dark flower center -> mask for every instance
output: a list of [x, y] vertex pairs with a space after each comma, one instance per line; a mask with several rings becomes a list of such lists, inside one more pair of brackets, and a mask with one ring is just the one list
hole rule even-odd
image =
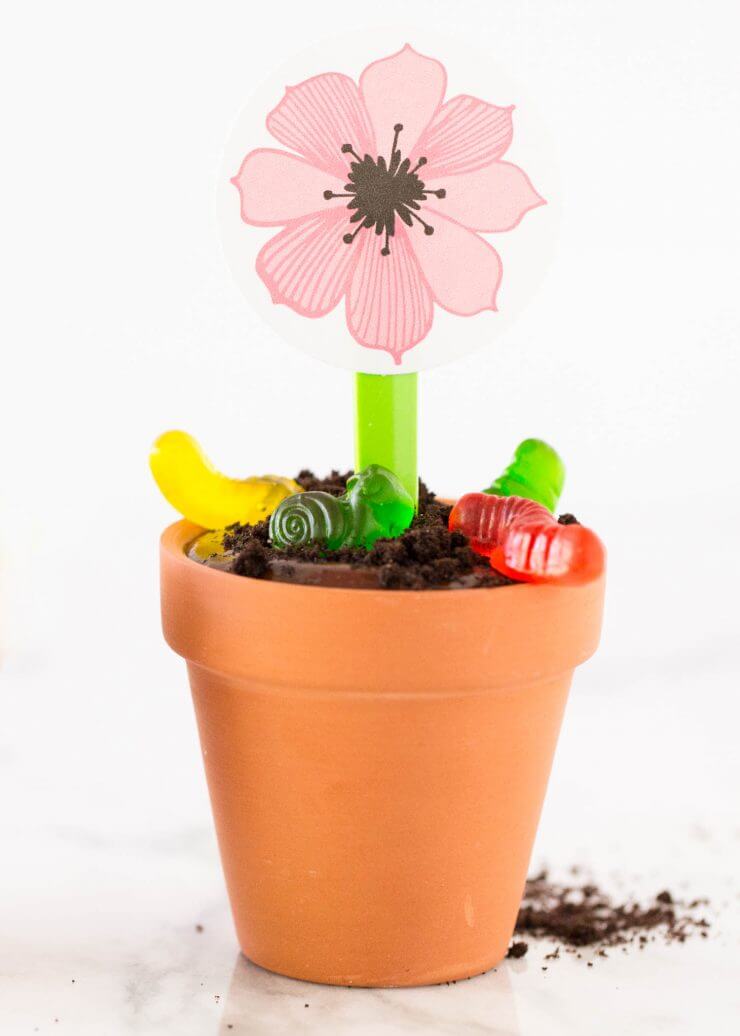
[[376, 236], [385, 233], [385, 242], [380, 254], [386, 256], [390, 254], [389, 239], [395, 235], [396, 215], [410, 228], [416, 220], [423, 228], [426, 235], [434, 234], [434, 228], [418, 215], [422, 204], [431, 194], [441, 199], [447, 195], [445, 189], [427, 190], [417, 171], [426, 164], [427, 159], [421, 156], [412, 169], [409, 158], [402, 159], [402, 153], [398, 146], [399, 136], [404, 127], [398, 122], [395, 127], [390, 162], [380, 155], [375, 159], [366, 154], [363, 159], [356, 153], [351, 144], [344, 144], [341, 149], [343, 154], [350, 154], [356, 159], [349, 164], [348, 182], [343, 186], [346, 193], [338, 194], [326, 189], [323, 196], [327, 200], [339, 197], [348, 198], [347, 208], [353, 212], [349, 219], [350, 224], [358, 224], [355, 230], [344, 235], [343, 241], [350, 245], [362, 229], [375, 228]]

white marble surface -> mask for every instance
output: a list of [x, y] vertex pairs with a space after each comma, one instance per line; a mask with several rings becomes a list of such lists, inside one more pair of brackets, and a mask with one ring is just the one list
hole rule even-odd
[[104, 643], [81, 661], [72, 644], [56, 643], [50, 655], [21, 653], [7, 661], [1, 679], [12, 722], [1, 732], [0, 776], [8, 803], [0, 868], [0, 1032], [5, 1036], [28, 1033], [119, 1034], [259, 1034], [491, 1033], [523, 1036], [734, 1033], [740, 1001], [736, 979], [740, 947], [740, 825], [737, 814], [737, 678], [728, 641], [676, 654], [672, 662], [634, 667], [598, 658], [577, 674], [534, 857], [562, 869], [575, 862], [590, 866], [598, 881], [647, 896], [666, 886], [678, 893], [710, 896], [711, 937], [598, 957], [591, 969], [577, 959], [543, 960], [551, 945], [533, 945], [527, 957], [455, 986], [391, 991], [325, 988], [272, 976], [239, 957], [226, 904], [182, 667], [153, 637], [145, 650], [146, 674], [136, 654], [104, 660]]

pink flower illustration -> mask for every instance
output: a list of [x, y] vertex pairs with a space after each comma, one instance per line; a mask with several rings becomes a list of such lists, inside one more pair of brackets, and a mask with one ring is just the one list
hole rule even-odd
[[267, 118], [268, 131], [292, 152], [262, 148], [248, 153], [233, 181], [240, 193], [242, 219], [251, 225], [284, 227], [260, 250], [256, 266], [275, 303], [284, 303], [303, 316], [315, 318], [331, 312], [344, 296], [347, 324], [352, 337], [362, 346], [390, 351], [396, 363], [428, 334], [433, 321], [433, 303], [456, 315], [467, 316], [494, 309], [502, 272], [500, 256], [480, 234], [514, 229], [527, 211], [544, 203], [521, 168], [501, 159], [512, 141], [512, 107], [499, 107], [464, 94], [443, 102], [447, 73], [439, 61], [420, 55], [407, 45], [398, 53], [370, 64], [360, 76], [359, 85], [346, 75], [326, 72], [290, 88]]

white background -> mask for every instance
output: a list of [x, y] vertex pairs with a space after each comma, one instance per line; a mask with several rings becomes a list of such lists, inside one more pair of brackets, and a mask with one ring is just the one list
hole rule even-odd
[[[224, 902], [183, 665], [162, 644], [158, 623], [156, 536], [172, 515], [147, 473], [148, 444], [167, 427], [184, 427], [199, 437], [217, 464], [234, 475], [350, 466], [352, 460], [352, 377], [287, 347], [240, 296], [221, 255], [214, 201], [223, 145], [249, 91], [295, 51], [336, 33], [388, 26], [388, 53], [414, 37], [414, 21], [470, 39], [533, 98], [556, 144], [562, 187], [562, 226], [555, 263], [529, 307], [496, 346], [421, 376], [420, 465], [427, 482], [449, 495], [480, 487], [497, 474], [520, 438], [540, 435], [558, 447], [569, 469], [563, 504], [600, 533], [610, 549], [607, 612], [601, 653], [576, 678], [535, 856], [557, 867], [589, 861], [598, 877], [710, 893], [718, 913], [712, 940], [576, 971], [567, 964], [544, 975], [533, 957], [509, 972], [504, 991], [489, 977], [453, 991], [345, 1001], [341, 991], [310, 991], [327, 1012], [316, 1032], [359, 1032], [434, 1031], [434, 1019], [470, 1017], [486, 1031], [615, 1033], [729, 1031], [731, 963], [737, 954], [740, 828], [737, 814], [739, 479], [738, 463], [740, 175], [736, 5], [731, 2], [566, 0], [346, 4], [130, 3], [18, 4], [0, 34], [2, 322], [0, 382], [0, 639], [2, 838], [0, 868], [0, 1030], [17, 1031], [216, 1033], [223, 1009], [252, 1011], [249, 1032], [292, 1032], [309, 1025], [302, 988], [239, 969], [225, 1001], [236, 950]], [[491, 1005], [514, 995], [518, 1022], [495, 1022]], [[193, 924], [206, 919], [206, 933], [194, 944]]]

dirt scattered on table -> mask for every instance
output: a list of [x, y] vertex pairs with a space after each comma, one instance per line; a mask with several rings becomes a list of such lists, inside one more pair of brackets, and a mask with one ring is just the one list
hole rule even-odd
[[666, 889], [659, 892], [648, 903], [631, 897], [623, 902], [589, 881], [559, 882], [550, 879], [547, 872], [543, 872], [528, 880], [515, 927], [515, 940], [510, 947], [507, 956], [516, 959], [525, 955], [529, 945], [521, 936], [557, 942], [556, 949], [546, 955], [545, 960], [559, 960], [561, 950], [582, 959], [581, 950], [588, 950], [598, 957], [608, 957], [608, 948], [620, 948], [625, 953], [629, 947], [642, 949], [650, 942], [661, 939], [666, 943], [682, 943], [691, 937], [707, 937], [710, 924], [702, 912], [708, 901], [702, 898], [682, 900]]

